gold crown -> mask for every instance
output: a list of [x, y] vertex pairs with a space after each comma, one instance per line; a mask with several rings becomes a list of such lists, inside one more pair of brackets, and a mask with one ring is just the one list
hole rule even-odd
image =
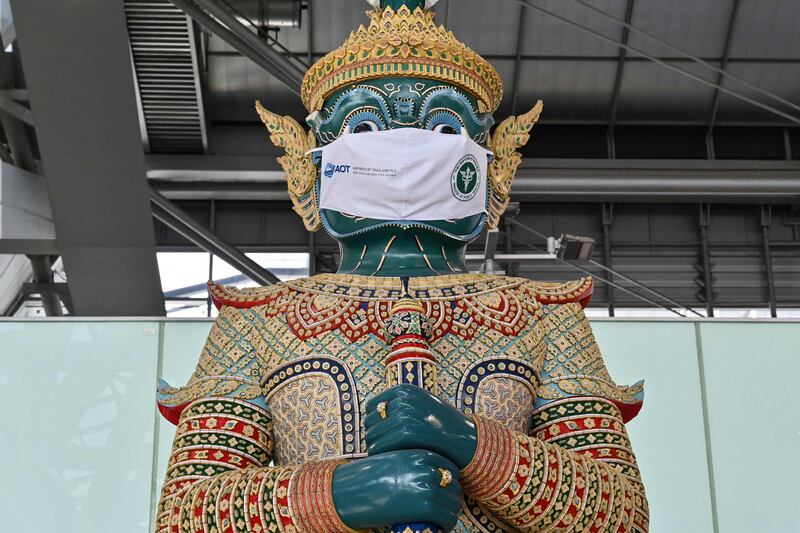
[[396, 10], [389, 7], [368, 12], [371, 21], [368, 27], [361, 26], [351, 34], [342, 46], [328, 54], [312, 66], [306, 74], [301, 87], [301, 97], [306, 108], [312, 112], [321, 109], [324, 99], [337, 90], [346, 85], [380, 77], [416, 77], [440, 80], [459, 87], [476, 97], [480, 112], [494, 112], [502, 99], [503, 83], [497, 71], [483, 58], [460, 41], [449, 31], [434, 22], [434, 13], [418, 7], [412, 11], [405, 5]]

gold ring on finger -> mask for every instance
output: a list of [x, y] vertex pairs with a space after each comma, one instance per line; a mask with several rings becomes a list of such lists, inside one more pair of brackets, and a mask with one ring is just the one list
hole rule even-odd
[[384, 401], [380, 402], [379, 402], [377, 406], [377, 410], [380, 416], [380, 418], [384, 420], [388, 418], [388, 414], [387, 410], [388, 402]]
[[440, 487], [446, 487], [452, 483], [453, 479], [453, 474], [449, 470], [442, 468], [438, 468], [441, 475], [441, 479], [439, 483]]

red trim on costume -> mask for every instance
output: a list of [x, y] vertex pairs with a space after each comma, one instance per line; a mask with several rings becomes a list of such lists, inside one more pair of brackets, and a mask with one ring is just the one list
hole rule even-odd
[[585, 504], [585, 497], [589, 487], [586, 471], [578, 459], [574, 461], [575, 467], [574, 472], [575, 480], [573, 484], [575, 489], [573, 494], [569, 501], [569, 505], [567, 511], [557, 525], [557, 529], [562, 530], [566, 530], [575, 523]]
[[[278, 482], [278, 487], [276, 487], [273, 494], [274, 494], [275, 501], [280, 510], [288, 510], [289, 506], [289, 496], [290, 478], [286, 477]], [[284, 529], [291, 527], [296, 529], [296, 525], [290, 512], [276, 512], [276, 515], [283, 525]]]
[[264, 480], [264, 474], [259, 472], [252, 479], [248, 485], [248, 493], [246, 496], [246, 516], [249, 522], [247, 531], [266, 531], [265, 525], [262, 522], [260, 511], [266, 503], [262, 501], [261, 485]]
[[226, 502], [225, 504], [217, 505], [216, 509], [218, 513], [218, 521], [217, 526], [222, 533], [234, 533], [232, 515], [233, 505], [230, 501], [234, 491], [232, 490], [226, 494], [226, 492], [231, 483], [231, 478], [225, 479], [220, 488], [218, 503]]
[[543, 304], [564, 304], [568, 303], [579, 302], [582, 308], [586, 308], [590, 302], [593, 292], [594, 286], [594, 282], [593, 278], [589, 277], [582, 280], [583, 286], [573, 293], [548, 294], [545, 292], [536, 292], [536, 299]]
[[208, 282], [209, 293], [216, 308], [219, 312], [222, 306], [228, 306], [240, 309], [247, 309], [269, 303], [275, 297], [271, 294], [258, 298], [252, 296], [244, 299], [240, 297], [236, 299], [232, 298], [225, 287], [212, 281]]
[[590, 415], [580, 418], [572, 418], [564, 420], [556, 420], [552, 423], [548, 424], [537, 429], [536, 436], [544, 440], [549, 441], [561, 439], [574, 433], [589, 431], [600, 433], [613, 432], [620, 434], [623, 430], [623, 426], [616, 417], [609, 415]]
[[[550, 509], [560, 494], [558, 489], [561, 482], [563, 464], [560, 464], [559, 458], [556, 450], [552, 449], [547, 449], [546, 456], [547, 465], [545, 487], [534, 504], [528, 507], [524, 514], [513, 519], [514, 525], [531, 525], [538, 522]], [[524, 482], [524, 478], [518, 478], [518, 482]]]
[[616, 401], [611, 401], [620, 411], [624, 423], [627, 423], [637, 416], [642, 408], [643, 404], [641, 401], [636, 403], [628, 404]]
[[422, 359], [430, 361], [435, 363], [435, 358], [429, 353], [417, 352], [413, 352], [410, 351], [397, 354], [387, 359], [386, 364], [390, 364], [402, 361], [411, 360], [418, 360]]
[[428, 342], [426, 337], [416, 334], [407, 333], [405, 334], [401, 334], [394, 338], [393, 344], [398, 344], [403, 343], [428, 346]]
[[194, 506], [191, 513], [193, 518], [193, 522], [199, 525], [199, 529], [195, 529], [195, 533], [203, 533], [203, 529], [202, 525], [203, 521], [203, 517], [205, 510], [205, 499], [208, 492], [206, 489], [202, 491], [198, 492], [197, 496], [194, 501]]
[[200, 450], [188, 450], [186, 458], [180, 462], [183, 463], [201, 461], [211, 461], [238, 469], [242, 469], [252, 466], [264, 466], [259, 463], [231, 449], [202, 449]]
[[180, 419], [181, 415], [184, 410], [191, 402], [188, 402], [180, 405], [174, 406], [170, 406], [162, 404], [157, 402], [158, 409], [164, 418], [176, 426], [179, 424]]
[[627, 461], [631, 461], [631, 452], [617, 448], [614, 448], [602, 446], [595, 446], [595, 447], [584, 449], [576, 452], [601, 461], [613, 461], [611, 460]]
[[597, 509], [595, 519], [589, 526], [589, 531], [593, 533], [599, 533], [605, 525], [606, 521], [611, 510], [610, 506], [613, 481], [609, 478], [608, 471], [604, 469], [599, 469], [599, 489]]

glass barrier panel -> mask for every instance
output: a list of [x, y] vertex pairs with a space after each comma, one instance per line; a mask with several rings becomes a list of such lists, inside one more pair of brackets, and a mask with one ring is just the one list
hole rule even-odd
[[800, 372], [800, 323], [703, 323], [699, 325], [708, 401], [709, 429], [720, 532], [787, 532], [800, 530], [800, 522], [796, 510], [800, 496], [798, 485], [800, 478], [800, 419], [797, 409], [800, 404], [800, 388], [797, 383]]
[[90, 532], [140, 533], [147, 530], [152, 488], [154, 415], [153, 388], [156, 382], [158, 354], [158, 323], [152, 322], [0, 322], [0, 456], [0, 518], [2, 531], [83, 533]]
[[627, 426], [646, 487], [651, 514], [651, 533], [713, 531], [699, 371], [693, 323], [597, 321], [592, 325], [610, 374], [617, 384], [630, 385], [641, 379], [645, 381], [643, 410]]
[[[157, 374], [173, 385], [184, 385], [193, 372], [211, 326], [210, 320], [154, 322], [0, 322], [0, 399], [5, 407], [0, 415], [0, 510], [4, 531], [54, 531], [80, 533], [100, 531], [141, 532], [152, 528], [152, 518], [171, 449], [174, 427], [157, 415], [154, 402]], [[797, 456], [798, 419], [793, 410], [800, 402], [796, 378], [799, 372], [800, 323], [727, 322], [715, 323], [597, 320], [592, 323], [610, 373], [619, 385], [645, 379], [645, 403], [642, 412], [629, 426], [650, 499], [653, 533], [680, 531], [712, 531], [712, 500], [716, 505], [720, 532], [791, 531], [797, 528], [794, 513], [800, 468]], [[709, 483], [708, 455], [713, 459], [715, 501]], [[708, 446], [703, 414], [703, 385], [706, 391]], [[700, 360], [705, 379], [701, 384]]]
[[[163, 345], [161, 377], [171, 385], [176, 386], [181, 386], [187, 383], [195, 368], [212, 324], [212, 321], [202, 320], [197, 321], [165, 322], [163, 330]], [[158, 500], [165, 475], [175, 433], [175, 427], [158, 413], [158, 441], [156, 463], [156, 474], [154, 496], [154, 502]], [[155, 405], [155, 389], [153, 389], [153, 401], [151, 405]]]

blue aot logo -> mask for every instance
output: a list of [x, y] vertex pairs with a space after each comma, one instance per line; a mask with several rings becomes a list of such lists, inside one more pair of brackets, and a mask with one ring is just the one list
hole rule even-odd
[[350, 173], [351, 165], [338, 165], [331, 163], [327, 163], [323, 173], [325, 177], [329, 178], [333, 178], [336, 173]]

